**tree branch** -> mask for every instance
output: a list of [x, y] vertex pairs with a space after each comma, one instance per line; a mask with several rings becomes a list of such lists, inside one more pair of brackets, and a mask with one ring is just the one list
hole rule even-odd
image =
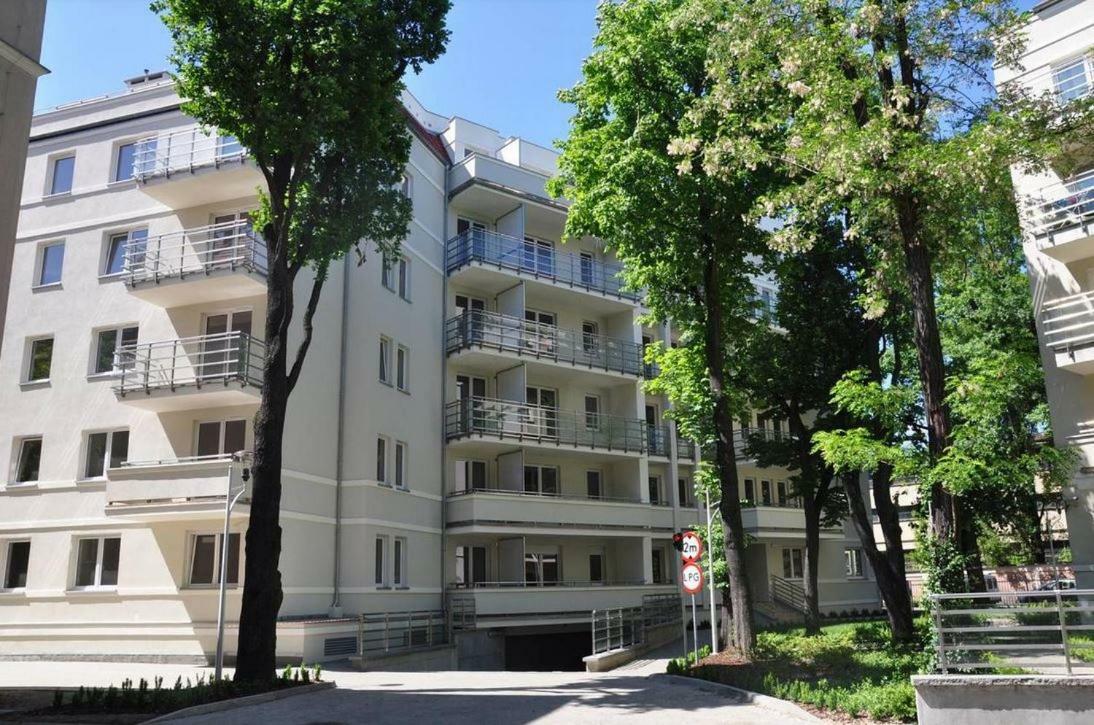
[[310, 345], [313, 334], [313, 318], [316, 311], [322, 288], [327, 275], [326, 267], [317, 270], [317, 275], [312, 287], [303, 318], [303, 325], [304, 337], [299, 346], [291, 369], [287, 376], [287, 387], [290, 394], [293, 390], [301, 372], [303, 363]]

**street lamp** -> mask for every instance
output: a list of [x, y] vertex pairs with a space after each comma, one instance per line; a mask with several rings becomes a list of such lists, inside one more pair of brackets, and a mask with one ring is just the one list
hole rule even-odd
[[224, 645], [224, 634], [228, 559], [230, 530], [230, 518], [232, 509], [246, 491], [250, 475], [250, 467], [243, 466], [241, 472], [242, 485], [233, 489], [233, 470], [237, 462], [243, 463], [250, 455], [245, 451], [239, 451], [231, 454], [228, 466], [223, 533], [220, 550], [218, 616], [217, 621], [217, 638], [214, 680], [222, 680]]

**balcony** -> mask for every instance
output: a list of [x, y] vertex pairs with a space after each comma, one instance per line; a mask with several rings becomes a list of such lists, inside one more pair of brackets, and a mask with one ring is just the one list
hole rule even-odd
[[264, 343], [241, 331], [207, 335], [120, 347], [115, 354], [115, 368], [118, 372], [114, 390], [120, 401], [151, 411], [163, 412], [259, 403], [265, 355]]
[[126, 245], [124, 260], [124, 273], [127, 286], [134, 296], [162, 307], [170, 307], [228, 300], [266, 294], [267, 254], [265, 242], [252, 228], [248, 219], [234, 221], [157, 236]]
[[[637, 377], [642, 373], [642, 346], [632, 341], [570, 330], [491, 312], [472, 311], [448, 319], [445, 326], [446, 350], [449, 355], [466, 351], [494, 357], [491, 351], [551, 364]], [[503, 364], [507, 368], [510, 362], [504, 359]]]
[[467, 275], [469, 284], [487, 290], [499, 291], [511, 285], [511, 280], [495, 279], [499, 273], [509, 278], [513, 275], [557, 288], [563, 288], [592, 294], [603, 300], [634, 304], [640, 300], [640, 293], [624, 289], [622, 265], [605, 262], [536, 245], [519, 238], [480, 229], [471, 229], [449, 240], [446, 246], [446, 271], [451, 276], [458, 272]]
[[642, 606], [643, 595], [658, 594], [677, 594], [679, 589], [673, 584], [647, 584], [641, 581], [620, 580], [600, 582], [574, 581], [562, 581], [540, 584], [527, 584], [523, 581], [477, 582], [469, 586], [449, 586], [450, 600], [472, 600], [466, 604], [473, 604], [478, 627], [523, 620], [533, 620], [538, 624], [573, 622], [588, 622], [592, 609], [601, 609]]
[[[769, 537], [805, 538], [805, 522], [803, 509], [795, 506], [755, 505], [749, 502], [742, 502], [742, 519], [745, 529], [753, 535]], [[834, 528], [822, 528], [819, 535], [823, 539], [835, 539], [842, 538], [843, 534], [839, 527]]]
[[1044, 187], [1024, 202], [1024, 213], [1027, 230], [1034, 238], [1037, 247], [1046, 254], [1064, 263], [1074, 262], [1094, 255], [1094, 168], [1067, 181]]
[[[126, 462], [118, 467], [108, 469], [107, 476], [105, 512], [108, 516], [147, 517], [157, 520], [200, 518], [223, 518], [231, 456], [200, 456], [168, 460]], [[248, 515], [248, 497], [246, 493], [239, 504], [233, 510], [233, 516], [243, 518]], [[240, 479], [235, 476], [234, 480], [237, 486]]]
[[[648, 447], [648, 455], [667, 458], [669, 454], [670, 440], [669, 425], [649, 426], [647, 431]], [[695, 453], [695, 444], [678, 436], [676, 440], [678, 459], [693, 460]]]
[[526, 492], [522, 490], [476, 489], [449, 494], [446, 508], [447, 527], [463, 533], [504, 534], [516, 531], [555, 534], [609, 536], [614, 533], [623, 536], [634, 536], [638, 532], [671, 532], [673, 525], [672, 510], [667, 504], [652, 504], [637, 498], [598, 498]]
[[1056, 299], [1045, 303], [1041, 311], [1042, 335], [1045, 344], [1053, 352], [1057, 368], [1085, 375], [1094, 372], [1094, 292], [1086, 292]]
[[445, 424], [446, 440], [505, 440], [551, 448], [570, 447], [580, 449], [591, 449], [621, 453], [642, 453], [646, 445], [646, 425], [644, 421], [609, 415], [562, 410], [495, 399], [474, 397], [448, 403], [445, 408]]
[[254, 196], [257, 189], [266, 183], [262, 174], [248, 159], [248, 153], [234, 137], [206, 132], [197, 126], [187, 129], [137, 140], [134, 155], [134, 176], [140, 189], [149, 196], [172, 208], [186, 208], [222, 200]]

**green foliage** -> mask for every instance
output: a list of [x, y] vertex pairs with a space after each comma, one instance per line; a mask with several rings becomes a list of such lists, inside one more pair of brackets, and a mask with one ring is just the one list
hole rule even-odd
[[[696, 654], [694, 650], [689, 650], [685, 657], [678, 657], [669, 660], [666, 670], [667, 674], [682, 675], [687, 674], [696, 663]], [[698, 649], [698, 659], [701, 660], [710, 656], [712, 650], [710, 646], [704, 645]]]

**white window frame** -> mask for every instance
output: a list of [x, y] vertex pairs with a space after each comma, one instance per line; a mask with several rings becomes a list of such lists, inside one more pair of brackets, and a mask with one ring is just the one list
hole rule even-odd
[[[70, 579], [71, 584], [70, 591], [111, 591], [117, 589], [118, 584], [102, 584], [103, 557], [105, 541], [111, 539], [118, 539], [118, 576], [120, 580], [121, 546], [121, 533], [105, 533], [93, 536], [73, 536], [72, 572]], [[96, 554], [93, 583], [89, 584], [79, 584], [77, 580], [79, 573], [79, 555], [81, 546], [84, 541], [96, 541]]]
[[116, 354], [113, 359], [111, 370], [97, 371], [97, 365], [99, 360], [100, 336], [104, 333], [115, 331], [115, 353], [123, 344], [123, 337], [126, 330], [132, 329], [137, 330], [138, 339], [139, 343], [139, 324], [133, 323], [92, 329], [91, 349], [88, 370], [88, 376], [93, 377], [103, 376], [112, 377], [122, 370], [116, 364]]
[[[37, 246], [32, 287], [35, 290], [53, 289], [62, 286], [64, 275], [66, 247], [66, 241], [55, 239], [41, 243]], [[58, 280], [50, 282], [44, 282], [42, 278], [45, 268], [46, 249], [61, 247], [61, 270]]]
[[[391, 547], [388, 535], [379, 534], [374, 537], [374, 584], [377, 589], [390, 589], [390, 569], [388, 565], [388, 552]], [[379, 571], [376, 571], [376, 565], [379, 565]]]
[[[45, 187], [43, 191], [43, 197], [47, 199], [52, 198], [58, 198], [71, 195], [75, 187], [76, 155], [76, 149], [63, 150], [50, 155], [47, 161], [47, 170]], [[57, 163], [68, 158], [73, 158], [73, 167], [71, 184], [68, 190], [56, 192], [53, 191], [54, 183], [57, 167]]]
[[[377, 480], [381, 485], [390, 486], [391, 471], [392, 465], [390, 437], [380, 434], [377, 438], [377, 445], [375, 450], [376, 460], [376, 465], [375, 469]], [[380, 451], [383, 450], [382, 461]], [[381, 461], [383, 468], [381, 472]]]
[[395, 358], [396, 362], [395, 369], [395, 385], [398, 390], [405, 393], [409, 393], [409, 371], [410, 367], [409, 362], [410, 351], [408, 347], [399, 343], [396, 348]]
[[[83, 446], [81, 460], [82, 465], [79, 480], [104, 480], [110, 467], [110, 462], [112, 458], [116, 434], [124, 433], [128, 436], [130, 432], [128, 428], [115, 428], [117, 429], [95, 430], [85, 431], [83, 438]], [[90, 461], [89, 457], [91, 452], [91, 437], [95, 435], [107, 435], [107, 440], [103, 462], [103, 473], [96, 476], [87, 475]]]
[[845, 574], [848, 579], [860, 579], [865, 578], [863, 562], [863, 550], [858, 547], [849, 547], [844, 549], [845, 561]]
[[229, 456], [237, 451], [225, 451], [226, 428], [228, 423], [233, 422], [242, 421], [244, 425], [244, 447], [247, 448], [247, 443], [249, 432], [247, 423], [248, 419], [244, 417], [230, 417], [226, 418], [207, 419], [195, 421], [193, 432], [193, 447], [194, 455], [197, 457], [199, 448], [200, 429], [202, 425], [214, 424], [219, 424], [218, 443], [218, 454], [203, 454], [206, 455], [217, 455], [223, 457]]
[[[561, 470], [559, 466], [542, 464], [525, 463], [522, 472], [522, 492], [525, 493], [543, 496], [560, 496], [562, 487]], [[551, 470], [555, 472], [555, 491], [550, 493], [544, 492], [544, 479], [543, 472], [546, 470]], [[535, 470], [536, 474], [536, 487], [535, 491], [529, 491], [524, 487], [527, 479], [526, 477], [528, 469]]]
[[392, 350], [393, 346], [392, 338], [382, 335], [380, 337], [380, 358], [379, 381], [384, 384], [389, 386], [393, 386], [393, 354]]
[[1050, 76], [1053, 95], [1058, 102], [1060, 93], [1056, 77], [1058, 73], [1076, 64], [1081, 64], [1083, 76], [1086, 82], [1087, 93], [1065, 102], [1082, 98], [1094, 92], [1094, 56], [1085, 51], [1082, 55], [1073, 56], [1052, 64], [1050, 68]]
[[11, 547], [16, 544], [24, 543], [28, 544], [28, 556], [26, 578], [28, 582], [30, 578], [31, 562], [30, 556], [33, 551], [32, 539], [28, 537], [16, 537], [0, 540], [0, 578], [0, 591], [7, 592], [21, 592], [27, 589], [26, 583], [22, 586], [9, 586], [9, 568], [11, 560]]
[[[41, 479], [41, 472], [42, 456], [44, 452], [44, 437], [41, 435], [26, 435], [24, 436], [17, 436], [14, 441], [14, 452], [12, 459], [14, 465], [9, 478], [13, 485], [21, 486], [28, 485], [36, 485]], [[22, 466], [25, 445], [32, 441], [39, 441], [39, 462], [37, 476], [33, 479], [22, 481], [17, 480]]]
[[395, 441], [393, 450], [394, 456], [393, 462], [394, 466], [394, 479], [393, 483], [394, 487], [404, 490], [408, 489], [407, 473], [408, 471], [408, 447], [406, 443], [402, 441]]
[[[223, 531], [217, 531], [198, 530], [188, 532], [185, 576], [187, 589], [207, 589], [219, 587], [222, 574], [220, 570], [224, 540]], [[200, 536], [214, 536], [214, 546], [212, 568], [212, 581], [208, 583], [194, 583], [192, 579], [197, 540]], [[242, 578], [244, 571], [244, 542], [243, 533], [236, 531], [229, 531], [229, 542], [233, 536], [238, 538], [238, 542], [237, 582], [227, 582], [225, 586], [230, 589], [240, 587], [238, 579]]]
[[391, 579], [393, 588], [400, 589], [409, 589], [407, 582], [408, 578], [407, 565], [408, 561], [407, 550], [407, 537], [393, 537], [392, 542], [392, 572]]
[[[780, 547], [780, 567], [783, 574], [783, 578], [791, 580], [796, 580], [804, 578], [804, 550], [800, 547]], [[795, 564], [794, 553], [796, 550], [799, 554], [799, 558], [801, 567], [801, 571], [795, 571]], [[786, 565], [787, 561], [785, 552], [789, 552], [790, 573], [788, 576]]]
[[[109, 184], [122, 184], [133, 181], [135, 178], [138, 164], [136, 156], [139, 138], [121, 139], [114, 143], [112, 154], [112, 165], [110, 171], [110, 179]], [[133, 146], [134, 152], [132, 171], [132, 175], [125, 178], [119, 178], [119, 167], [121, 159], [121, 150], [127, 146]]]
[[[586, 393], [583, 398], [583, 418], [586, 429], [596, 431], [600, 430], [602, 417], [601, 399], [599, 395], [591, 394]], [[589, 411], [589, 402], [594, 401], [595, 411]]]
[[402, 300], [409, 302], [411, 301], [411, 265], [410, 260], [406, 255], [401, 255], [396, 262], [396, 275], [397, 293]]
[[397, 292], [397, 287], [395, 271], [397, 258], [386, 253], [382, 255], [381, 266], [381, 282], [383, 287], [388, 290], [393, 292]]
[[[52, 370], [53, 356], [56, 349], [56, 340], [54, 335], [50, 334], [31, 337], [27, 338], [25, 350], [25, 361], [23, 366], [22, 383], [29, 385], [39, 385], [49, 383], [52, 377]], [[34, 348], [36, 344], [46, 340], [51, 342], [49, 374], [43, 378], [31, 378], [34, 362]]]
[[123, 246], [123, 261], [122, 270], [112, 273], [108, 271], [107, 266], [110, 260], [110, 253], [114, 240], [124, 237], [124, 247], [135, 241], [133, 235], [143, 232], [145, 236], [140, 240], [146, 243], [149, 236], [149, 230], [147, 226], [140, 226], [128, 229], [117, 229], [105, 232], [104, 237], [99, 268], [99, 280], [109, 280], [122, 278], [126, 273], [124, 267], [124, 261], [125, 255]]

